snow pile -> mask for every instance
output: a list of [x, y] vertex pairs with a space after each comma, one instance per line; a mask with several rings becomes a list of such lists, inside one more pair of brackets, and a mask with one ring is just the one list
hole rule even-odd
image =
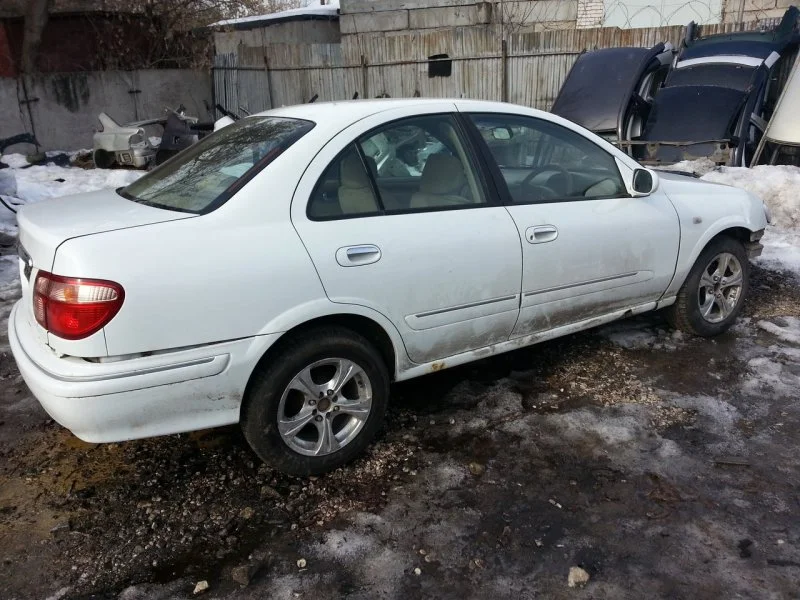
[[769, 208], [772, 213], [773, 225], [782, 228], [791, 228], [800, 227], [800, 168], [789, 166], [777, 166], [762, 165], [751, 168], [742, 168], [724, 167], [706, 173], [701, 179], [709, 182], [725, 184], [745, 189], [761, 198]]
[[16, 179], [14, 174], [11, 169], [2, 169], [0, 172], [0, 195], [16, 197], [17, 191]]
[[761, 329], [777, 337], [781, 340], [788, 343], [800, 345], [800, 318], [794, 317], [782, 317], [783, 324], [779, 324], [764, 320], [758, 321], [757, 326]]
[[128, 185], [143, 175], [145, 171], [125, 170], [86, 169], [75, 167], [62, 167], [53, 165], [21, 167], [28, 164], [21, 155], [6, 155], [2, 159], [13, 168], [4, 170], [12, 172], [16, 180], [16, 197], [26, 203], [32, 203], [47, 199], [107, 188], [116, 188]]
[[770, 269], [788, 271], [793, 273], [800, 277], [800, 230], [782, 230], [774, 228], [768, 228], [762, 240], [764, 247], [762, 255], [756, 260], [758, 264]]
[[717, 165], [711, 160], [707, 158], [701, 158], [701, 159], [681, 161], [672, 165], [663, 166], [659, 166], [657, 170], [668, 171], [673, 171], [691, 173], [702, 176], [717, 168]]

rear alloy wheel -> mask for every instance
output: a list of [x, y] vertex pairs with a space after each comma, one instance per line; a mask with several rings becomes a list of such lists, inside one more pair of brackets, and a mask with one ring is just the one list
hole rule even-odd
[[380, 355], [365, 338], [346, 329], [331, 327], [307, 332], [287, 342], [274, 354], [276, 362], [266, 367], [256, 374], [243, 403], [241, 425], [246, 439], [262, 460], [287, 473], [303, 476], [327, 472], [349, 461], [367, 446], [382, 424], [388, 399], [389, 381], [387, 370]]
[[721, 237], [712, 241], [700, 255], [679, 292], [676, 303], [667, 309], [667, 317], [676, 328], [701, 336], [712, 336], [723, 332], [731, 326], [741, 311], [748, 291], [749, 264], [744, 246], [734, 238]]
[[372, 385], [364, 370], [352, 361], [342, 358], [333, 358], [317, 361], [305, 368], [293, 378], [283, 393], [278, 406], [278, 430], [283, 440], [290, 449], [307, 456], [325, 456], [340, 450], [356, 438], [368, 419], [372, 406]]

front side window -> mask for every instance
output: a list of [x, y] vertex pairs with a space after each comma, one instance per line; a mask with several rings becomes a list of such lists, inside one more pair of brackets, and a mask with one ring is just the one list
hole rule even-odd
[[213, 210], [228, 198], [231, 194], [312, 128], [314, 124], [308, 121], [287, 118], [255, 116], [242, 119], [218, 131], [178, 154], [171, 160], [118, 192], [123, 196], [133, 201], [161, 208], [198, 214]]
[[628, 195], [613, 156], [580, 134], [545, 120], [513, 115], [470, 115], [487, 145], [502, 174], [514, 203], [525, 203], [618, 197]]

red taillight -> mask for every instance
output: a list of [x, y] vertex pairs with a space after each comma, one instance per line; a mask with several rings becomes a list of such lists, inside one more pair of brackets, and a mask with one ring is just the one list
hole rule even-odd
[[37, 322], [52, 334], [65, 339], [74, 340], [85, 338], [100, 330], [117, 314], [123, 303], [124, 291], [120, 285], [111, 281], [64, 277], [40, 271], [34, 284], [33, 305], [34, 314]]

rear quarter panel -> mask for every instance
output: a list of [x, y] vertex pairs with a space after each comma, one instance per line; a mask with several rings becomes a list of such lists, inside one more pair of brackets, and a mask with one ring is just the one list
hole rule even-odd
[[[53, 272], [70, 276], [108, 279], [120, 283], [125, 290], [125, 301], [119, 313], [104, 329], [107, 351], [110, 356], [191, 346], [269, 333], [270, 324], [276, 317], [325, 297], [319, 278], [307, 253], [289, 219], [289, 205], [294, 185], [305, 163], [285, 154], [252, 180], [228, 202], [214, 212], [195, 218], [155, 224], [75, 238], [63, 243], [56, 255]], [[55, 350], [84, 357], [66, 342], [54, 340]]]

